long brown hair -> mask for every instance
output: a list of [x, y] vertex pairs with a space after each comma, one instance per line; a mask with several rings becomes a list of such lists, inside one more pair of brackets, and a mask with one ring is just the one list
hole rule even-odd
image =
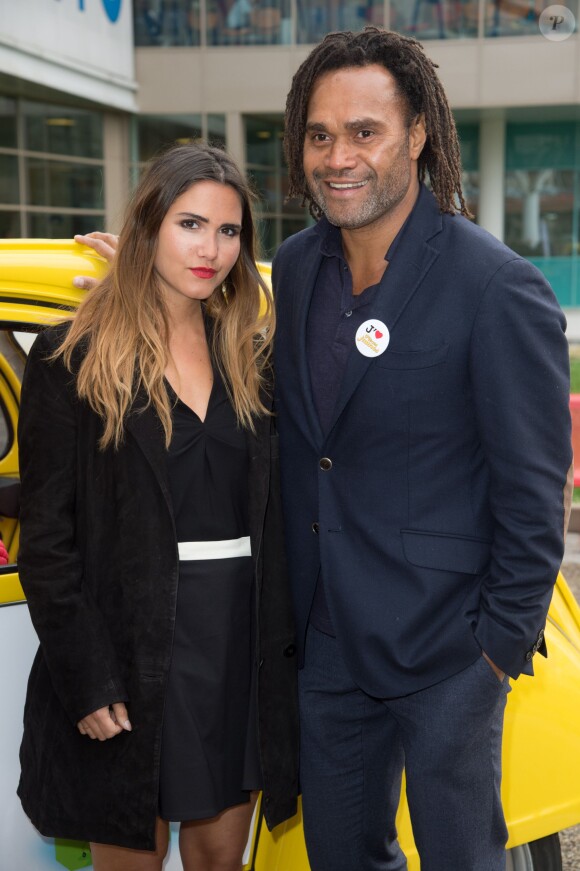
[[312, 51], [301, 65], [293, 78], [286, 105], [284, 149], [289, 169], [289, 197], [298, 197], [308, 204], [312, 215], [317, 219], [321, 216], [321, 211], [308, 190], [303, 168], [303, 153], [308, 104], [314, 82], [324, 73], [339, 69], [377, 64], [383, 66], [393, 77], [406, 104], [408, 125], [419, 115], [424, 114], [427, 139], [418, 161], [419, 180], [423, 181], [427, 175], [441, 211], [453, 213], [457, 211], [456, 196], [461, 214], [472, 217], [465, 203], [461, 182], [462, 174], [460, 149], [454, 119], [445, 93], [436, 71], [437, 65], [426, 56], [420, 43], [413, 38], [368, 25], [362, 32], [331, 32]]
[[[231, 186], [239, 195], [242, 206], [241, 250], [237, 261], [222, 286], [216, 289], [206, 303], [206, 314], [214, 323], [211, 331], [213, 357], [223, 374], [239, 423], [254, 430], [254, 415], [268, 413], [259, 396], [269, 362], [270, 348], [274, 330], [274, 312], [269, 292], [255, 265], [255, 232], [251, 209], [252, 195], [238, 167], [223, 150], [203, 144], [192, 143], [173, 147], [151, 161], [129, 204], [112, 268], [104, 279], [84, 299], [63, 342], [54, 356], [61, 356], [71, 372], [73, 350], [81, 345], [85, 351], [76, 375], [76, 392], [102, 417], [104, 429], [100, 444], [102, 448], [122, 443], [125, 420], [139, 390], [143, 389], [149, 403], [155, 408], [164, 429], [166, 446], [171, 442], [171, 406], [164, 383], [164, 374], [168, 360], [168, 318], [164, 298], [154, 266], [160, 225], [175, 200], [197, 182], [208, 180]], [[260, 317], [261, 305], [266, 308]]]

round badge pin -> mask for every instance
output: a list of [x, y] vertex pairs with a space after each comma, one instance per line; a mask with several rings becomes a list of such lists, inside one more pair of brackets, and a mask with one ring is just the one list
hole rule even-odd
[[390, 336], [388, 328], [381, 320], [368, 320], [361, 324], [356, 333], [355, 342], [357, 349], [363, 356], [372, 357], [380, 356], [387, 348], [390, 340]]

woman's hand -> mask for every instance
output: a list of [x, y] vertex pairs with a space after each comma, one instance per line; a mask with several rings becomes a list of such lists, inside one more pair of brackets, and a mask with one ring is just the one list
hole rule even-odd
[[[111, 264], [114, 257], [118, 243], [118, 236], [108, 233], [95, 231], [85, 235], [78, 234], [74, 236], [75, 241], [80, 244], [91, 248]], [[73, 279], [74, 286], [83, 289], [91, 289], [97, 285], [98, 280], [94, 278], [85, 276], [75, 276]]]
[[127, 709], [124, 703], [120, 702], [97, 710], [85, 717], [77, 723], [77, 728], [82, 735], [86, 735], [92, 739], [96, 739], [104, 741], [117, 735], [124, 731], [131, 731], [132, 727], [128, 717]]
[[6, 565], [10, 562], [8, 552], [2, 540], [0, 538], [0, 565]]

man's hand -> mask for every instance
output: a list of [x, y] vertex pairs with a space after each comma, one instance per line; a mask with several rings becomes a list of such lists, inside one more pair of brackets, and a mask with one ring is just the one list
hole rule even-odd
[[[85, 235], [78, 234], [74, 236], [75, 241], [80, 244], [91, 248], [111, 264], [114, 257], [118, 243], [118, 236], [108, 233], [95, 231]], [[98, 280], [94, 278], [85, 276], [75, 276], [73, 279], [74, 286], [83, 289], [91, 289], [96, 286]]]
[[124, 731], [131, 731], [132, 727], [128, 717], [127, 709], [124, 703], [114, 703], [113, 705], [101, 708], [90, 714], [85, 717], [77, 723], [77, 728], [81, 734], [100, 741], [104, 741], [117, 735]]
[[504, 680], [505, 674], [489, 657], [483, 650], [482, 655], [486, 661], [492, 669], [501, 683]]

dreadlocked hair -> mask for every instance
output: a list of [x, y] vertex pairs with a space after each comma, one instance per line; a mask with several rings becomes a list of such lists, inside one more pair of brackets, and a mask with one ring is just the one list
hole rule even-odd
[[325, 73], [343, 68], [381, 65], [393, 76], [406, 105], [408, 127], [419, 114], [424, 114], [427, 139], [418, 161], [419, 180], [424, 181], [427, 175], [441, 212], [454, 213], [459, 212], [469, 218], [473, 217], [467, 207], [462, 190], [461, 179], [462, 170], [459, 143], [455, 124], [446, 95], [436, 72], [437, 65], [425, 55], [422, 45], [415, 39], [368, 25], [363, 31], [355, 33], [348, 31], [328, 34], [301, 65], [293, 78], [286, 105], [284, 149], [289, 171], [288, 197], [302, 198], [302, 205], [308, 204], [311, 215], [318, 220], [322, 212], [308, 190], [303, 168], [303, 152], [309, 99], [315, 81]]

